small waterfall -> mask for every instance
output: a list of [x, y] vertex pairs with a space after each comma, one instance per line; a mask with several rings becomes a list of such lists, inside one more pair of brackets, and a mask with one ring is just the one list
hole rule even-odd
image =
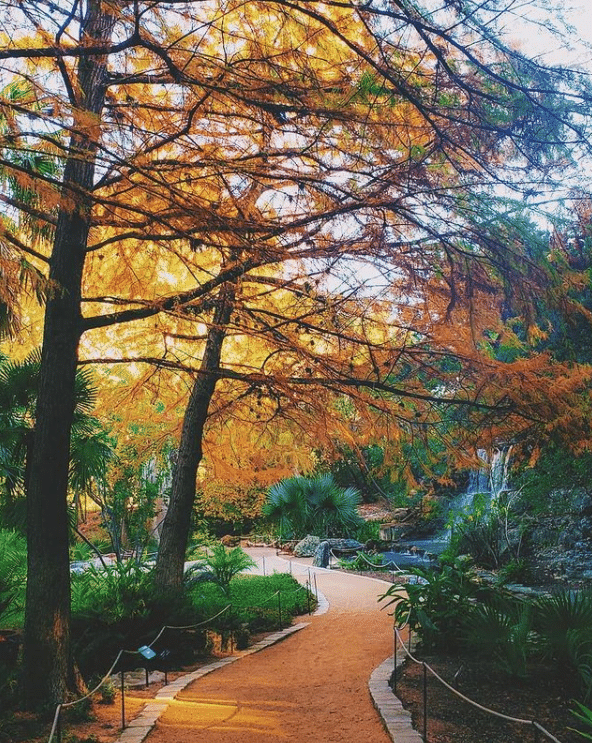
[[489, 487], [490, 479], [488, 463], [489, 464], [488, 452], [484, 449], [477, 449], [477, 458], [484, 463], [475, 469], [471, 470], [469, 474], [469, 480], [467, 490], [465, 495], [470, 496], [478, 493], [489, 492]]
[[506, 492], [509, 488], [508, 484], [509, 468], [513, 446], [511, 445], [506, 448], [496, 448], [492, 453], [489, 471], [489, 487], [488, 491], [491, 495], [491, 502], [496, 501], [502, 492]]
[[476, 452], [480, 465], [470, 472], [466, 491], [450, 501], [447, 521], [449, 527], [429, 539], [419, 539], [403, 540], [398, 544], [402, 552], [391, 552], [384, 554], [386, 559], [402, 565], [415, 565], [430, 564], [434, 555], [443, 552], [449, 544], [455, 523], [459, 523], [464, 515], [471, 513], [476, 496], [483, 496], [485, 508], [490, 508], [503, 492], [508, 490], [509, 468], [513, 446], [498, 446], [489, 453], [486, 449], [480, 449]]
[[466, 493], [460, 496], [470, 502], [472, 496], [479, 494], [489, 494], [491, 502], [496, 500], [501, 493], [508, 490], [509, 468], [513, 446], [504, 447], [496, 447], [490, 452], [483, 449], [477, 450], [477, 457], [483, 464], [469, 473], [469, 480]]
[[511, 445], [506, 447], [500, 446], [493, 449], [490, 453], [484, 449], [477, 450], [477, 456], [483, 464], [470, 472], [468, 484], [466, 492], [455, 497], [450, 503], [449, 516], [450, 527], [447, 531], [447, 537], [450, 538], [452, 527], [463, 515], [471, 511], [476, 495], [485, 496], [485, 507], [488, 509], [496, 502], [500, 495], [508, 490], [509, 467], [513, 448]]

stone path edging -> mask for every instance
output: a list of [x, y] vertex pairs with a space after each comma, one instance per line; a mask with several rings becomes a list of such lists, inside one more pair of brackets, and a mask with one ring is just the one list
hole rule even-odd
[[[368, 686], [374, 705], [382, 719], [385, 728], [395, 743], [422, 743], [423, 739], [417, 730], [412, 727], [411, 714], [403, 708], [401, 700], [394, 694], [389, 684], [393, 668], [394, 657], [391, 656], [375, 669], [368, 682]], [[397, 668], [401, 665], [404, 659], [400, 656], [397, 662]]]

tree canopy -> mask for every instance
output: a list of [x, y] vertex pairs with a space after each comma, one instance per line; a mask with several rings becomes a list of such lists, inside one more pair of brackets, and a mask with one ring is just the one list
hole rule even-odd
[[[573, 165], [576, 149], [589, 148], [589, 94], [584, 75], [572, 69], [548, 68], [505, 43], [497, 31], [513, 2], [340, 2], [134, 2], [25, 0], [17, 5], [2, 3], [0, 173], [6, 185], [0, 229], [2, 267], [7, 279], [0, 303], [18, 317], [16, 266], [25, 266], [46, 295], [40, 382], [29, 492], [29, 580], [26, 655], [28, 699], [61, 699], [71, 678], [68, 647], [67, 474], [77, 364], [108, 362], [112, 381], [123, 363], [129, 386], [162, 391], [170, 410], [189, 397], [172, 493], [181, 513], [170, 510], [176, 542], [182, 543], [208, 419], [212, 434], [230, 437], [227, 421], [250, 428], [254, 450], [276, 420], [289, 437], [299, 430], [329, 443], [338, 429], [348, 444], [378, 436], [396, 439], [405, 426], [420, 431], [464, 416], [467, 431], [487, 429], [492, 437], [503, 422], [546, 420], [544, 387], [555, 374], [578, 391], [568, 367], [549, 370], [549, 358], [541, 354], [508, 363], [486, 352], [485, 334], [498, 331], [506, 309], [524, 316], [529, 330], [532, 300], [557, 288], [554, 271], [533, 259], [533, 230], [525, 212], [531, 204], [539, 210]], [[512, 393], [515, 380], [537, 381], [540, 394]]]

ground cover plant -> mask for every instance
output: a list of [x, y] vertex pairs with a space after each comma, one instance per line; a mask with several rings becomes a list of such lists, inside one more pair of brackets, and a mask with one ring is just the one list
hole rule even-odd
[[388, 564], [384, 564], [384, 557], [379, 554], [367, 555], [364, 553], [359, 553], [352, 559], [340, 559], [338, 563], [341, 570], [359, 572], [384, 571], [388, 571], [390, 568]]

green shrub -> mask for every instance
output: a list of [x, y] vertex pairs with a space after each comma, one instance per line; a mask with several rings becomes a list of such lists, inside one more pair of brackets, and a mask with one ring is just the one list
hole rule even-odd
[[[288, 625], [294, 615], [305, 613], [315, 602], [291, 575], [275, 574], [271, 576], [229, 575], [247, 555], [241, 551], [230, 550], [225, 557], [234, 552], [229, 566], [222, 562], [219, 582], [187, 582], [183, 596], [175, 600], [154, 594], [151, 573], [131, 561], [105, 570], [91, 570], [73, 578], [73, 597], [72, 633], [75, 654], [79, 667], [85, 676], [104, 673], [116, 658], [120, 649], [135, 651], [142, 645], [153, 643], [163, 627], [168, 626], [153, 647], [157, 651], [167, 648], [172, 663], [185, 665], [197, 656], [203, 656], [210, 648], [209, 630], [227, 638], [232, 634], [247, 641], [249, 633], [278, 628], [280, 605], [283, 626]], [[131, 665], [135, 660], [141, 665], [140, 658], [124, 656]], [[174, 627], [191, 627], [187, 629], [174, 629]]]
[[505, 585], [509, 583], [514, 583], [527, 582], [531, 579], [530, 568], [527, 561], [523, 558], [517, 558], [511, 560], [500, 568], [498, 572], [498, 583], [501, 585]]
[[355, 539], [363, 543], [371, 540], [374, 541], [380, 541], [380, 523], [377, 521], [363, 521], [354, 534]]
[[498, 509], [490, 507], [490, 496], [486, 493], [477, 493], [473, 498], [471, 504], [462, 511], [453, 513], [451, 517], [451, 537], [449, 551], [456, 555], [465, 554], [470, 555], [476, 565], [489, 568], [498, 568], [502, 563], [501, 553], [502, 523]]
[[[569, 502], [569, 495], [580, 489], [586, 490], [589, 485], [590, 472], [592, 465], [592, 452], [586, 451], [577, 455], [567, 446], [552, 442], [542, 448], [534, 466], [525, 466], [518, 474], [516, 485], [520, 490], [523, 502], [527, 505], [530, 513], [547, 513], [564, 514], [566, 502]], [[556, 492], [556, 497], [549, 496]]]
[[100, 615], [105, 623], [112, 624], [120, 620], [144, 614], [151, 594], [151, 574], [144, 568], [131, 560], [100, 569], [91, 567], [79, 576], [74, 576], [72, 583], [72, 613], [89, 616]]
[[576, 672], [586, 699], [590, 696], [592, 689], [592, 593], [588, 591], [570, 591], [566, 590], [556, 594], [539, 598], [534, 603], [534, 628], [537, 634], [540, 648], [544, 656], [551, 658], [557, 663], [559, 671], [565, 673]]
[[194, 570], [206, 569], [212, 574], [212, 580], [218, 584], [225, 594], [228, 594], [230, 583], [233, 578], [241, 572], [257, 565], [240, 546], [229, 550], [222, 543], [218, 543], [213, 546], [208, 554], [204, 554], [202, 558], [198, 560]]
[[380, 570], [388, 570], [388, 567], [383, 564], [384, 560], [383, 556], [379, 554], [370, 557], [365, 555], [364, 553], [360, 553], [352, 560], [347, 560], [343, 559], [339, 561], [340, 568], [358, 572]]
[[234, 614], [239, 625], [247, 624], [252, 632], [278, 628], [280, 605], [283, 626], [289, 624], [293, 617], [307, 612], [309, 606], [314, 607], [316, 603], [316, 599], [290, 575], [277, 573], [270, 576], [239, 576], [231, 582], [230, 595]]
[[585, 633], [590, 632], [592, 640], [592, 593], [588, 591], [570, 591], [566, 590], [555, 594], [538, 598], [534, 603], [534, 627], [539, 637], [542, 649], [547, 656], [552, 658], [560, 665], [570, 665], [571, 661], [570, 642], [569, 637], [574, 631]]
[[115, 703], [115, 701], [117, 690], [115, 685], [111, 679], [107, 679], [100, 687], [101, 704], [107, 705], [111, 705]]
[[90, 546], [84, 542], [80, 541], [75, 541], [70, 548], [70, 560], [73, 562], [81, 562], [88, 561], [96, 556], [96, 554]]
[[162, 617], [154, 608], [155, 601], [150, 573], [132, 560], [102, 569], [90, 568], [82, 574], [72, 576], [72, 632], [74, 652], [81, 670], [85, 675], [106, 670], [120, 649], [135, 649], [161, 627]]
[[416, 581], [405, 584], [396, 584], [389, 588], [382, 598], [390, 599], [385, 606], [394, 605], [393, 615], [397, 626], [402, 627], [407, 624], [418, 635], [424, 649], [437, 649], [451, 647], [458, 643], [460, 631], [473, 599], [486, 595], [490, 590], [478, 583], [473, 572], [464, 560], [458, 559], [452, 564], [444, 564], [439, 568], [410, 568], [409, 573]]
[[527, 676], [526, 663], [531, 654], [532, 636], [532, 609], [528, 602], [498, 596], [490, 599], [487, 603], [470, 605], [463, 621], [461, 633], [462, 642], [471, 653], [492, 660], [503, 672], [512, 677], [523, 678]]

